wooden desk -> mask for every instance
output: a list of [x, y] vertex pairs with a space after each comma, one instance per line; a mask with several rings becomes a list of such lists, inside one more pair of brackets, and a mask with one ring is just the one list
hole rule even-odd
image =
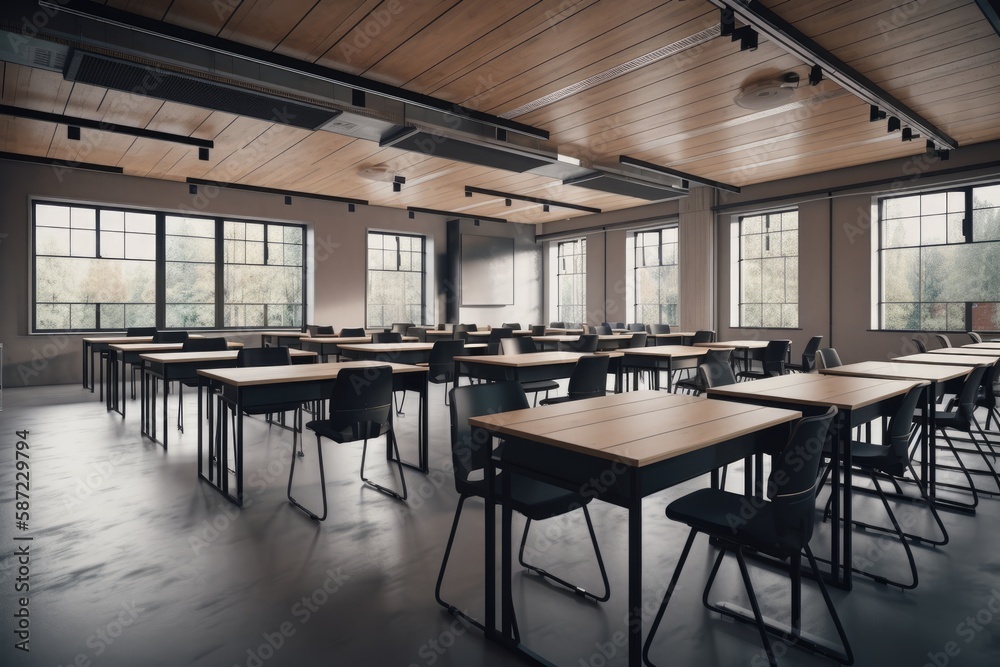
[[[419, 398], [418, 463], [414, 464], [400, 460], [404, 465], [424, 473], [428, 472], [427, 368], [401, 364], [367, 361], [263, 367], [252, 367], [197, 371], [202, 380], [199, 384], [198, 417], [198, 477], [208, 482], [228, 500], [243, 506], [243, 412], [246, 408], [278, 402], [297, 402], [322, 401], [329, 396], [339, 371], [344, 368], [392, 366], [393, 391], [417, 391]], [[219, 454], [215, 456], [215, 402], [208, 401], [208, 465], [205, 466], [202, 421], [202, 390], [206, 387], [218, 399], [220, 424], [222, 424]], [[231, 494], [228, 467], [228, 413], [231, 409], [237, 416], [233, 443], [238, 452], [234, 477], [235, 495]], [[387, 444], [386, 458], [391, 456], [391, 447]]]
[[[180, 351], [183, 347], [183, 343], [166, 343], [136, 342], [138, 337], [133, 337], [126, 343], [109, 345], [105, 358], [106, 373], [101, 373], [107, 376], [107, 411], [113, 410], [125, 417], [126, 403], [124, 399], [127, 375], [125, 369], [129, 364], [142, 366], [141, 355], [146, 353]], [[239, 349], [244, 346], [242, 342], [231, 342], [227, 343], [229, 349]], [[119, 392], [117, 379], [120, 374], [121, 380], [120, 388], [121, 404], [119, 408]]]
[[266, 331], [260, 333], [261, 341], [261, 347], [278, 347], [282, 346], [289, 347], [298, 348], [303, 337], [308, 337], [310, 334], [299, 331], [289, 331]]
[[[653, 388], [658, 390], [660, 386], [659, 371], [667, 370], [667, 391], [672, 391], [672, 372], [681, 368], [695, 368], [708, 349], [703, 347], [672, 345], [658, 345], [653, 347], [635, 348], [627, 348], [622, 350], [623, 356], [621, 363], [623, 371], [653, 370]], [[633, 390], [638, 390], [638, 372], [633, 375]], [[679, 364], [675, 361], [688, 362]]]
[[[810, 374], [792, 374], [709, 389], [707, 393], [711, 397], [777, 407], [796, 408], [807, 414], [820, 414], [835, 405], [840, 411], [835, 422], [831, 457], [833, 461], [832, 487], [831, 584], [848, 589], [852, 587], [852, 513], [850, 492], [852, 479], [850, 442], [852, 428], [891, 413], [899, 399], [913, 387], [928, 384], [920, 381]], [[840, 475], [840, 462], [844, 471]]]
[[963, 345], [962, 348], [970, 349], [985, 350], [1000, 350], [1000, 342], [985, 342], [981, 343], [975, 343]]
[[893, 358], [893, 361], [908, 363], [930, 364], [953, 365], [969, 366], [986, 365], [991, 366], [998, 362], [998, 357], [989, 355], [954, 355], [940, 354], [928, 352], [902, 356]]
[[[83, 337], [82, 342], [82, 383], [84, 388], [89, 388], [93, 394], [94, 388], [94, 372], [93, 353], [100, 353], [102, 357], [107, 353], [109, 344], [120, 344], [152, 342], [153, 336], [133, 336], [117, 335], [111, 336]], [[101, 389], [99, 400], [104, 400], [104, 380], [103, 376], [104, 366], [101, 364], [99, 383]], [[203, 338], [203, 335], [193, 334], [189, 338]]]
[[[615, 350], [630, 344], [632, 336], [631, 332], [627, 335], [613, 334], [606, 334], [598, 335], [598, 350]], [[579, 335], [556, 335], [537, 336], [530, 336], [534, 342], [544, 349], [546, 345], [550, 345], [553, 349], [557, 349], [560, 343], [572, 343], [578, 341], [580, 337]]]
[[578, 359], [584, 355], [580, 353], [551, 351], [524, 354], [504, 355], [458, 356], [454, 358], [455, 365], [454, 386], [457, 387], [461, 375], [491, 381], [512, 380], [520, 382], [529, 382], [567, 378], [571, 375]]
[[565, 335], [574, 334], [579, 335], [584, 333], [583, 329], [579, 328], [570, 329], [568, 328], [552, 328], [546, 327], [545, 331], [546, 335], [552, 334], [553, 335]]
[[[732, 340], [730, 341], [725, 341], [705, 343], [697, 343], [696, 346], [714, 349], [720, 349], [731, 348], [738, 352], [742, 352], [743, 360], [743, 370], [747, 371], [751, 370], [751, 362], [755, 359], [763, 359], [763, 352], [766, 348], [769, 342], [768, 340]], [[786, 356], [786, 363], [791, 361], [791, 346], [790, 344]], [[732, 362], [734, 369], [738, 367], [734, 358]]]
[[647, 339], [653, 340], [655, 345], [691, 345], [695, 332], [672, 331], [669, 333], [651, 334], [647, 334]]
[[[793, 422], [802, 416], [796, 411], [738, 404], [693, 397], [646, 391], [614, 395], [472, 418], [469, 422], [505, 439], [503, 458], [498, 464], [490, 456], [485, 474], [487, 480], [494, 477], [497, 464], [510, 473], [521, 473], [628, 509], [628, 665], [641, 665], [643, 545], [642, 498], [656, 492], [786, 442]], [[501, 624], [497, 625], [495, 511], [497, 501], [492, 484], [486, 484], [485, 567], [487, 636], [496, 637], [519, 652], [531, 654], [530, 650], [515, 642], [512, 629], [512, 564], [511, 507], [502, 500], [511, 493], [508, 474], [499, 498], [501, 505]]]
[[[348, 344], [340, 345], [341, 355], [347, 358], [408, 364], [428, 363], [430, 357], [430, 353], [433, 348], [433, 343], [421, 343], [388, 343]], [[465, 350], [475, 353], [484, 353], [487, 348], [487, 343], [466, 343]]]
[[933, 354], [955, 356], [990, 356], [996, 358], [1000, 358], [1000, 349], [996, 348], [980, 348], [958, 347], [951, 347], [949, 348], [940, 348], [928, 351], [928, 354]]
[[[820, 370], [819, 373], [827, 375], [869, 377], [889, 379], [922, 380], [930, 383], [925, 394], [925, 409], [928, 419], [924, 426], [921, 453], [921, 477], [924, 481], [928, 495], [936, 503], [936, 401], [941, 383], [967, 378], [972, 371], [972, 366], [873, 361], [859, 362]], [[954, 506], [945, 499], [941, 503]]]
[[[174, 381], [190, 381], [198, 379], [197, 371], [201, 369], [232, 368], [236, 367], [239, 350], [207, 352], [168, 352], [139, 354], [142, 365], [142, 381], [140, 385], [140, 433], [158, 443], [156, 429], [156, 409], [158, 386], [160, 380], [164, 381], [163, 402], [163, 439], [161, 443], [166, 450], [168, 438], [168, 398], [167, 383]], [[315, 352], [289, 349], [293, 363], [314, 363], [317, 357]], [[183, 433], [183, 422], [179, 426], [179, 430]]]

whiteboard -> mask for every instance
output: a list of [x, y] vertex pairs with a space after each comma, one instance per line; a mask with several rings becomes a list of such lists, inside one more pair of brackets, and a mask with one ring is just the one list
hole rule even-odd
[[461, 239], [461, 302], [463, 306], [510, 305], [514, 304], [514, 239], [462, 234]]

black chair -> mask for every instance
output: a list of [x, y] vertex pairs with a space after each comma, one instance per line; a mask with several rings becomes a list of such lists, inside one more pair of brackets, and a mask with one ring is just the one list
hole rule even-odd
[[921, 339], [915, 338], [911, 339], [919, 353], [926, 353], [927, 349], [925, 343]]
[[[975, 415], [976, 399], [989, 366], [981, 365], [974, 368], [967, 378], [954, 402], [953, 409], [945, 411], [935, 411], [935, 422], [937, 430], [946, 442], [945, 446], [938, 445], [938, 449], [948, 449], [956, 460], [956, 465], [945, 465], [938, 461], [934, 464], [938, 470], [948, 470], [962, 473], [968, 483], [968, 487], [941, 481], [935, 483], [940, 487], [969, 491], [972, 496], [972, 503], [964, 503], [952, 500], [937, 499], [937, 502], [967, 510], [973, 510], [978, 504], [978, 492], [971, 475], [982, 475], [992, 477], [999, 490], [995, 493], [1000, 492], [1000, 478], [990, 459], [992, 457], [984, 451], [976, 435], [976, 430], [989, 447], [989, 441]], [[948, 434], [948, 430], [966, 433], [976, 449], [958, 449]], [[961, 452], [976, 454], [982, 458], [987, 469], [969, 468], [961, 457]], [[921, 409], [917, 409], [913, 418], [919, 423], [929, 422], [929, 416]], [[911, 456], [916, 450], [916, 443], [911, 450]]]
[[452, 331], [453, 327], [452, 323], [438, 323], [436, 327], [437, 331]]
[[612, 324], [612, 328], [615, 329], [625, 329], [625, 323], [623, 322], [615, 322], [613, 323]]
[[402, 342], [402, 334], [395, 332], [377, 332], [372, 335], [372, 343], [385, 343], [390, 344]]
[[626, 326], [628, 330], [634, 332], [641, 332], [646, 333], [646, 325], [641, 323], [630, 323]]
[[316, 326], [315, 335], [320, 336], [328, 335], [332, 336], [335, 332], [333, 326]]
[[504, 328], [509, 328], [513, 330], [521, 330], [521, 326], [520, 323], [506, 323], [506, 322], [502, 324], [503, 329]]
[[[207, 338], [190, 338], [183, 343], [182, 352], [207, 352], [228, 351], [228, 342], [226, 338], [222, 337], [209, 337]], [[185, 386], [190, 387], [197, 387], [200, 382], [196, 379], [180, 381], [178, 387], [178, 410], [177, 427], [183, 434], [183, 389]]]
[[639, 348], [646, 347], [647, 337], [648, 339], [648, 334], [644, 332], [637, 332], [632, 334], [628, 347], [633, 348]]
[[505, 338], [509, 338], [513, 337], [513, 329], [509, 327], [498, 327], [490, 330], [490, 334], [487, 341], [487, 354], [492, 355], [499, 355], [500, 341]]
[[[526, 517], [519, 553], [519, 561], [522, 566], [595, 601], [606, 601], [610, 596], [610, 589], [603, 561], [587, 506], [592, 498], [520, 475], [501, 472], [493, 479], [494, 493], [500, 494], [503, 476], [510, 475], [511, 495], [508, 501], [512, 509]], [[451, 390], [451, 443], [455, 485], [459, 499], [435, 588], [435, 600], [452, 614], [463, 618], [482, 630], [484, 625], [442, 598], [441, 589], [465, 501], [472, 497], [485, 497], [487, 481], [482, 477], [489, 457], [494, 455], [491, 436], [484, 430], [472, 427], [468, 422], [471, 417], [494, 413], [528, 408], [527, 399], [519, 384], [511, 381], [464, 386]], [[531, 523], [565, 514], [579, 508], [583, 510], [604, 585], [604, 594], [597, 595], [572, 584], [542, 569], [524, 562], [524, 551]], [[501, 467], [507, 451], [508, 443], [499, 457]]]
[[562, 342], [558, 344], [559, 350], [564, 351], [577, 352], [589, 354], [597, 351], [598, 343], [598, 334], [582, 334], [576, 341]]
[[476, 324], [457, 324], [452, 328], [453, 338], [456, 339], [460, 339], [464, 341], [468, 340], [467, 332], [474, 332], [478, 330]]
[[716, 341], [716, 332], [713, 330], [697, 330], [692, 339], [692, 345], [700, 343], [711, 343]]
[[[303, 456], [301, 445], [298, 440], [298, 436], [301, 432], [302, 412], [302, 402], [276, 400], [275, 402], [243, 409], [243, 413], [247, 415], [264, 415], [269, 426], [274, 425], [291, 430], [293, 434], [293, 456], [298, 445], [298, 456]], [[286, 366], [292, 363], [290, 350], [286, 347], [269, 347], [265, 348], [244, 348], [237, 353], [236, 367], [253, 367]], [[293, 411], [293, 425], [289, 428], [283, 421], [284, 413]], [[274, 422], [270, 416], [275, 413], [282, 413], [282, 421]]]
[[653, 334], [670, 334], [670, 324], [649, 324], [648, 327], [648, 333]]
[[[406, 484], [397, 444], [391, 421], [392, 401], [392, 369], [388, 365], [356, 368], [344, 368], [340, 370], [329, 397], [329, 418], [309, 422], [305, 426], [316, 433], [319, 471], [322, 497], [322, 515], [317, 515], [294, 499], [291, 492], [295, 467], [295, 457], [293, 456], [288, 482], [287, 495], [290, 502], [315, 520], [324, 522], [328, 513], [328, 509], [322, 447], [322, 437], [341, 443], [363, 440], [363, 446], [360, 476], [365, 485], [404, 502], [407, 496]], [[365, 478], [365, 468], [368, 440], [386, 435], [394, 458], [388, 460], [397, 466], [402, 490], [401, 494]]]
[[983, 341], [982, 337], [977, 332], [971, 331], [966, 332], [970, 337], [974, 343], [982, 343]]
[[183, 343], [188, 340], [190, 334], [186, 331], [156, 331], [153, 335], [153, 343], [172, 344], [179, 343]]
[[548, 405], [606, 395], [606, 387], [608, 370], [610, 359], [609, 355], [587, 355], [579, 358], [569, 380], [567, 396], [563, 396], [543, 399], [539, 404]]
[[393, 323], [390, 328], [390, 332], [394, 332], [401, 335], [406, 335], [409, 329], [414, 326], [414, 323]]
[[[750, 550], [784, 560], [789, 559], [791, 583], [791, 609], [790, 632], [780, 632], [781, 639], [786, 643], [801, 646], [849, 665], [853, 664], [853, 652], [809, 545], [815, 522], [815, 502], [818, 472], [822, 457], [813, 444], [829, 442], [831, 424], [837, 412], [835, 407], [824, 414], [801, 419], [796, 425], [785, 447], [772, 461], [772, 470], [767, 484], [768, 501], [754, 504], [752, 513], [745, 510], [748, 500], [742, 495], [711, 488], [698, 490], [674, 501], [666, 507], [666, 515], [671, 520], [687, 524], [691, 528], [676, 568], [643, 647], [643, 660], [648, 666], [650, 648], [698, 531], [705, 533], [720, 550], [707, 582], [702, 601], [707, 608], [729, 618], [756, 625], [770, 665], [776, 667], [777, 662], [767, 633], [779, 634], [779, 629], [765, 626], [746, 563], [745, 551]], [[841, 654], [826, 645], [809, 640], [801, 631], [802, 556], [803, 550], [814, 575], [844, 650]], [[753, 621], [733, 610], [731, 604], [713, 605], [708, 602], [711, 589], [727, 551], [735, 554], [753, 613]], [[816, 451], [812, 455], [802, 453]]]
[[126, 331], [126, 337], [141, 337], [154, 336], [157, 332], [156, 327], [129, 327]]
[[[537, 346], [530, 337], [514, 337], [501, 339], [500, 354], [508, 355], [513, 354], [529, 354], [538, 352]], [[541, 380], [539, 381], [530, 381], [521, 383], [524, 392], [534, 394], [534, 403], [537, 404], [538, 398], [538, 393], [545, 392], [548, 399], [548, 392], [559, 388], [559, 383], [554, 380]]]
[[612, 335], [613, 333], [612, 328], [606, 323], [604, 323], [595, 327], [595, 333], [598, 335]]
[[941, 348], [948, 348], [952, 347], [951, 342], [947, 335], [941, 334], [934, 334], [934, 337], [939, 341]]
[[[702, 358], [701, 362], [696, 370], [695, 377], [682, 379], [675, 384], [675, 391], [683, 390], [696, 396], [702, 393], [709, 388], [735, 383], [736, 379], [730, 361], [732, 349], [709, 349]], [[731, 377], [731, 381], [726, 380]]]
[[[439, 339], [433, 343], [428, 363], [420, 363], [416, 365], [428, 367], [428, 382], [436, 384], [447, 384], [454, 381], [454, 356], [462, 356], [465, 344], [463, 340]], [[445, 404], [448, 405], [448, 392], [445, 391]]]
[[566, 328], [566, 323], [562, 321], [553, 321], [549, 323], [548, 327], [551, 328]]
[[546, 325], [531, 325], [530, 329], [531, 333], [531, 336], [541, 336], [546, 334]]
[[[860, 441], [850, 443], [853, 468], [871, 480], [873, 488], [852, 486], [852, 492], [874, 493], [879, 497], [892, 525], [892, 529], [855, 520], [852, 524], [861, 528], [896, 535], [903, 545], [911, 573], [911, 582], [906, 584], [890, 580], [886, 577], [852, 566], [852, 571], [881, 583], [893, 585], [903, 589], [914, 589], [918, 583], [917, 570], [908, 539], [925, 541], [940, 546], [948, 543], [948, 533], [933, 504], [927, 495], [924, 486], [913, 467], [908, 452], [909, 444], [918, 428], [913, 419], [915, 410], [924, 388], [916, 385], [903, 398], [890, 419], [886, 431], [886, 441], [883, 445]], [[882, 488], [879, 479], [886, 479], [896, 487], [895, 499], [918, 500], [903, 495], [896, 481], [903, 478], [908, 471], [912, 475], [912, 481], [919, 487], [920, 499], [928, 506], [942, 534], [942, 539], [934, 540], [907, 533], [902, 529]], [[820, 487], [825, 483], [831, 468], [824, 472]], [[823, 452], [828, 458], [832, 452], [828, 446]]]
[[817, 351], [815, 359], [817, 371], [827, 368], [831, 368], [843, 365], [838, 353], [834, 348], [824, 348]]
[[427, 328], [422, 326], [412, 326], [403, 334], [406, 336], [415, 337], [417, 340], [417, 342], [426, 342], [426, 336]]
[[760, 379], [785, 375], [785, 364], [790, 344], [790, 340], [784, 339], [770, 340], [764, 350], [761, 371], [749, 369], [739, 372], [738, 377], [744, 380]]
[[340, 332], [340, 337], [366, 337], [366, 330], [362, 327], [358, 327], [356, 328], [342, 328]]
[[803, 373], [808, 373], [815, 369], [816, 363], [815, 359], [816, 353], [824, 336], [820, 335], [811, 337], [811, 338], [803, 350], [801, 358], [801, 364], [786, 364], [786, 370]]

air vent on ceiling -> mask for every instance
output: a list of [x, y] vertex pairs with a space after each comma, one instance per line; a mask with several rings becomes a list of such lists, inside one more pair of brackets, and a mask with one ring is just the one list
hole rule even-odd
[[157, 98], [308, 129], [316, 129], [339, 115], [341, 111], [307, 104], [166, 70], [149, 67], [120, 59], [74, 50], [65, 68], [64, 79], [129, 92], [136, 92]]
[[652, 201], [660, 201], [679, 198], [688, 195], [688, 189], [664, 183], [659, 183], [604, 171], [601, 171], [563, 181], [563, 185], [572, 185], [619, 195]]
[[380, 146], [397, 148], [421, 153], [429, 156], [461, 161], [483, 166], [521, 173], [550, 164], [552, 160], [537, 157], [502, 146], [482, 141], [461, 140], [438, 133], [424, 131], [413, 127], [401, 127], [396, 131], [383, 137]]

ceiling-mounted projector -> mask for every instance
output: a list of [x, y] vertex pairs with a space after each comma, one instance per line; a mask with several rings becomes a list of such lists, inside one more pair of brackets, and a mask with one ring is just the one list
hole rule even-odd
[[748, 85], [742, 88], [734, 100], [738, 106], [755, 111], [772, 109], [787, 103], [792, 97], [799, 84], [799, 75], [794, 72], [788, 72], [780, 77], [759, 81]]

